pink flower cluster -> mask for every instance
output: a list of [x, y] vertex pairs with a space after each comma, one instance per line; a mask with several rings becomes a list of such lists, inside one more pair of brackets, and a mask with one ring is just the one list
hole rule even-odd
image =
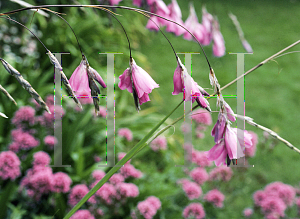
[[[70, 193], [68, 197], [68, 204], [72, 207], [76, 205], [89, 191], [88, 187], [84, 184], [77, 184], [72, 188]], [[94, 203], [94, 197], [93, 196], [88, 200], [90, 203]]]
[[74, 213], [76, 214], [74, 214], [69, 218], [72, 219], [95, 219], [95, 217], [87, 210], [79, 210]]
[[204, 197], [204, 201], [205, 200], [208, 202], [212, 203], [215, 207], [222, 208], [223, 206], [223, 202], [225, 198], [225, 197], [219, 190], [215, 189], [212, 189], [214, 190], [210, 190]]
[[35, 139], [33, 135], [29, 132], [25, 131], [24, 130], [19, 128], [20, 129], [16, 129], [12, 130], [11, 134], [13, 142], [9, 145], [9, 150], [16, 152], [20, 151], [21, 150], [28, 150], [32, 148], [36, 147], [39, 145], [39, 141]]
[[53, 174], [51, 168], [44, 165], [50, 165], [50, 158], [48, 154], [42, 151], [41, 151], [34, 154], [34, 159], [32, 163], [34, 168], [28, 170], [26, 176], [22, 179], [20, 184], [21, 189], [25, 188], [27, 195], [37, 201], [44, 195], [48, 194], [51, 192], [62, 193], [60, 192], [66, 193], [70, 190], [70, 186], [72, 181], [68, 175], [62, 172], [58, 172]]
[[202, 194], [202, 190], [200, 186], [197, 183], [189, 181], [188, 179], [182, 179], [178, 181], [178, 183], [182, 184], [182, 187], [185, 193], [190, 200], [196, 199], [200, 197]]
[[182, 215], [183, 215], [184, 218], [187, 219], [192, 217], [196, 219], [201, 219], [205, 218], [205, 212], [203, 206], [199, 203], [192, 203], [190, 204], [186, 207], [185, 208]]
[[199, 166], [204, 167], [211, 166], [212, 164], [212, 162], [208, 160], [207, 156], [207, 152], [203, 151], [198, 151], [194, 149], [193, 148], [192, 155], [192, 162], [198, 165]]
[[253, 197], [255, 205], [261, 208], [262, 213], [264, 214], [266, 218], [277, 218], [284, 217], [285, 215], [285, 211], [288, 206], [292, 206], [294, 204], [296, 193], [295, 189], [291, 186], [283, 183], [281, 182], [274, 182], [266, 186], [264, 190], [259, 190], [254, 193]]
[[215, 167], [209, 174], [209, 180], [222, 181], [229, 181], [231, 178], [233, 174], [233, 172], [231, 168], [226, 166], [218, 166], [220, 167]]
[[46, 145], [50, 148], [48, 149], [53, 149], [56, 144], [57, 144], [57, 140], [55, 136], [53, 136], [49, 135], [45, 137], [44, 140], [45, 145]]
[[8, 180], [6, 179], [14, 180], [21, 175], [20, 169], [20, 165], [21, 163], [18, 157], [14, 152], [10, 151], [4, 151], [0, 153], [0, 178], [3, 180]]
[[162, 136], [159, 136], [153, 140], [150, 145], [151, 149], [154, 151], [162, 150], [166, 150], [167, 148], [167, 141], [166, 137]]
[[133, 137], [133, 135], [130, 129], [126, 128], [122, 128], [118, 130], [118, 135], [119, 137], [123, 137], [127, 139], [127, 141], [132, 141]]
[[160, 201], [157, 197], [153, 196], [150, 196], [145, 200], [138, 203], [137, 208], [138, 209], [140, 214], [146, 219], [152, 219], [155, 214], [156, 216], [156, 214], [158, 210], [161, 206], [161, 202]]
[[34, 125], [36, 121], [35, 120], [35, 112], [34, 108], [33, 108], [29, 106], [23, 106], [25, 107], [20, 107], [16, 112], [12, 120], [12, 124], [16, 125], [17, 128], [24, 128], [24, 130], [27, 126], [23, 123], [26, 122], [30, 125]]
[[[142, 176], [142, 172], [138, 170], [132, 165], [131, 166], [130, 161], [131, 160], [127, 161], [124, 166], [120, 168], [120, 172], [125, 179], [129, 177], [137, 178], [141, 178]], [[118, 157], [119, 161], [120, 160], [127, 154], [123, 153], [120, 153]]]
[[200, 167], [198, 167], [194, 168], [190, 173], [190, 177], [198, 184], [201, 185], [209, 179], [209, 176], [207, 172], [204, 168]]

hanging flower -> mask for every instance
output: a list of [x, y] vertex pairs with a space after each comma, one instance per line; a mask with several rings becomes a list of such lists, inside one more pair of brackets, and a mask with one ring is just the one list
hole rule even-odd
[[[197, 40], [201, 43], [204, 41], [205, 33], [206, 35], [206, 30], [204, 26], [198, 22], [198, 19], [196, 14], [195, 9], [192, 3], [190, 5], [190, 12], [189, 16], [185, 22], [185, 27], [195, 36]], [[184, 34], [184, 38], [187, 40], [191, 40], [192, 39], [192, 35], [186, 31]]]
[[207, 11], [205, 6], [203, 6], [202, 9], [202, 23], [206, 31], [205, 32], [204, 38], [202, 42], [203, 45], [209, 45], [212, 39], [212, 28], [213, 16], [209, 13]]
[[220, 27], [218, 22], [217, 19], [214, 19], [213, 21], [212, 32], [212, 36], [214, 44], [213, 45], [213, 54], [218, 57], [225, 55], [225, 42], [223, 37], [220, 31]]
[[151, 77], [147, 72], [140, 67], [136, 65], [136, 64], [133, 58], [131, 56], [130, 61], [130, 67], [125, 70], [123, 74], [119, 77], [120, 81], [118, 85], [121, 90], [127, 89], [130, 93], [133, 93], [135, 103], [137, 110], [140, 110], [140, 105], [148, 101], [150, 101], [148, 94], [150, 94], [154, 88], [158, 88], [159, 86]]
[[99, 112], [99, 105], [97, 108], [98, 100], [98, 94], [100, 94], [100, 90], [98, 86], [96, 85], [95, 81], [96, 81], [104, 88], [106, 88], [106, 84], [104, 82], [102, 78], [96, 70], [89, 66], [89, 65], [85, 56], [83, 56], [83, 58], [80, 64], [75, 70], [72, 75], [69, 81], [72, 88], [82, 104], [88, 104], [93, 102], [94, 100], [94, 104], [97, 112], [98, 110]]
[[[184, 26], [184, 24], [182, 20], [182, 17], [181, 10], [176, 0], [172, 0], [172, 3], [168, 5], [168, 7], [170, 11], [169, 18], [174, 21], [178, 23], [183, 26]], [[167, 25], [166, 31], [171, 32], [172, 32], [177, 36], [181, 35], [181, 34], [185, 33], [185, 29], [184, 29], [178, 25], [172, 22], [168, 22]]]
[[205, 93], [200, 91], [199, 87], [203, 90], [193, 79], [188, 73], [187, 70], [178, 57], [177, 60], [178, 64], [176, 69], [174, 73], [173, 81], [174, 85], [174, 90], [172, 93], [173, 95], [177, 95], [180, 93], [184, 92], [184, 100], [187, 101], [192, 101], [193, 104], [195, 100], [196, 100], [199, 105], [203, 108], [208, 109], [206, 110], [211, 111], [209, 105], [208, 101], [202, 96], [204, 95], [208, 95], [205, 91]]
[[[162, 0], [155, 0], [151, 1], [147, 1], [150, 6], [150, 12], [154, 13], [160, 16], [165, 18], [169, 18], [170, 11], [169, 9]], [[158, 31], [160, 29], [157, 27], [166, 25], [168, 21], [165, 20], [156, 16], [151, 16], [147, 23], [146, 28], [151, 29], [149, 30], [154, 30]]]

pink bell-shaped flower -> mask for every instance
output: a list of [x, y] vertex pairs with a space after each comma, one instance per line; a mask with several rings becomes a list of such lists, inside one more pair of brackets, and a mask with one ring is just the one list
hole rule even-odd
[[199, 90], [199, 86], [202, 89], [193, 79], [189, 74], [187, 70], [178, 57], [177, 60], [178, 64], [176, 69], [174, 73], [173, 81], [174, 85], [174, 90], [172, 93], [173, 95], [177, 95], [180, 93], [184, 92], [184, 100], [187, 101], [192, 101], [193, 104], [195, 100], [196, 100], [199, 105], [203, 108], [208, 109], [206, 110], [210, 111], [209, 104], [207, 100], [203, 97], [204, 93]]
[[127, 89], [130, 93], [133, 93], [134, 98], [137, 110], [140, 110], [140, 105], [148, 101], [150, 101], [148, 94], [150, 94], [154, 88], [158, 88], [159, 86], [151, 77], [147, 72], [140, 67], [136, 65], [136, 64], [133, 58], [131, 56], [130, 61], [130, 67], [125, 70], [123, 74], [119, 76], [120, 81], [118, 85], [121, 90]]
[[[190, 4], [190, 12], [189, 16], [185, 22], [185, 26], [197, 39], [201, 44], [204, 40], [205, 34], [206, 34], [206, 30], [204, 26], [198, 22], [198, 20], [193, 4]], [[184, 34], [184, 38], [187, 40], [191, 40], [192, 39], [192, 35], [188, 32], [186, 31]]]
[[[176, 0], [172, 0], [172, 3], [168, 5], [169, 11], [170, 9], [169, 19], [174, 21], [178, 23], [183, 26], [184, 26], [184, 24], [182, 20], [182, 17], [181, 10]], [[178, 25], [172, 22], [168, 22], [167, 25], [166, 31], [171, 32], [172, 32], [177, 36], [182, 35], [184, 32], [185, 34], [185, 29], [184, 29]]]
[[[169, 18], [170, 10], [162, 0], [154, 0], [152, 1], [148, 1], [148, 3], [150, 6], [150, 11], [162, 17]], [[160, 27], [166, 25], [167, 21], [163, 19], [156, 16], [151, 16], [147, 23], [146, 28], [151, 29], [149, 30], [154, 30], [158, 31], [158, 27], [154, 24], [154, 22]]]
[[89, 74], [91, 78], [90, 80], [96, 80], [103, 88], [107, 88], [103, 80], [99, 74], [96, 70], [89, 66], [87, 71], [87, 62], [85, 58], [84, 57], [80, 64], [75, 70], [70, 78], [69, 82], [79, 100], [82, 104], [88, 104], [93, 102], [91, 94], [91, 89], [89, 85], [89, 80], [88, 71], [89, 69]]
[[213, 54], [218, 57], [224, 56], [225, 54], [225, 42], [223, 37], [220, 31], [220, 29], [218, 21], [215, 18], [213, 21], [212, 37], [213, 39]]
[[213, 16], [209, 13], [207, 11], [205, 6], [203, 6], [202, 9], [202, 24], [204, 27], [206, 31], [205, 32], [204, 38], [202, 42], [200, 42], [204, 45], [209, 45], [212, 39], [212, 28]]

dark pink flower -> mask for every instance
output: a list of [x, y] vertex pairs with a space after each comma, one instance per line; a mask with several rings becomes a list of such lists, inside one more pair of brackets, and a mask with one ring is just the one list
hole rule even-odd
[[107, 174], [102, 170], [94, 170], [92, 173], [92, 178], [93, 176], [94, 180], [99, 181]]
[[199, 90], [199, 86], [188, 73], [187, 70], [180, 60], [178, 56], [177, 59], [178, 64], [176, 69], [174, 73], [173, 81], [174, 85], [174, 90], [172, 93], [173, 95], [177, 95], [180, 93], [184, 92], [184, 97], [182, 98], [186, 101], [191, 101], [194, 103], [195, 99], [197, 102], [201, 107], [206, 109], [210, 111], [209, 104], [207, 100], [203, 97], [203, 93]]
[[125, 178], [131, 177], [136, 178], [140, 178], [142, 176], [142, 172], [136, 169], [133, 165], [129, 164], [127, 164], [120, 168], [121, 175], [122, 174], [124, 177]]
[[41, 151], [37, 152], [33, 155], [34, 160], [33, 161], [33, 163], [32, 161], [33, 166], [39, 166], [37, 165], [45, 166], [50, 164], [51, 159], [49, 155], [45, 152]]
[[9, 146], [10, 150], [11, 148], [16, 152], [18, 152], [14, 150], [20, 149], [23, 150], [27, 150], [38, 146], [39, 145], [39, 141], [34, 138], [30, 133], [26, 132], [25, 132], [21, 129], [14, 129], [16, 130], [12, 130], [11, 135], [12, 135], [13, 143]]
[[155, 214], [156, 214], [158, 209], [160, 208], [161, 204], [158, 198], [152, 196], [143, 201], [138, 203], [137, 207], [141, 215], [146, 219], [152, 219]]
[[133, 198], [138, 196], [139, 194], [139, 190], [137, 186], [135, 184], [131, 183], [126, 183], [122, 182], [118, 184], [117, 185], [116, 187], [118, 192], [120, 196], [118, 199], [124, 198], [133, 197]]
[[109, 180], [110, 183], [115, 185], [120, 183], [123, 182], [124, 182], [124, 178], [122, 174], [118, 173], [115, 173], [114, 176], [113, 174]]
[[118, 136], [123, 137], [124, 137], [128, 140], [126, 141], [132, 141], [133, 137], [133, 135], [130, 129], [126, 128], [122, 128], [118, 130]]
[[161, 207], [161, 201], [159, 200], [160, 199], [154, 196], [151, 196], [147, 198], [146, 201], [157, 210]]
[[151, 149], [155, 151], [160, 150], [166, 150], [167, 148], [167, 139], [163, 136], [159, 136], [153, 140], [150, 144], [150, 147], [153, 148]]
[[64, 193], [69, 192], [70, 188], [70, 186], [72, 182], [71, 178], [65, 173], [61, 172], [56, 172], [58, 173], [53, 174], [53, 182], [52, 191], [58, 193]]
[[193, 112], [191, 116], [192, 119], [196, 122], [200, 124], [207, 125], [211, 125], [212, 123], [212, 118], [210, 113], [205, 110], [201, 109], [198, 109], [194, 111]]
[[225, 54], [225, 42], [223, 37], [220, 31], [219, 23], [218, 22], [215, 18], [213, 21], [212, 36], [214, 44], [213, 45], [213, 54], [218, 57], [224, 56]]
[[49, 135], [44, 138], [44, 143], [48, 146], [49, 146], [50, 149], [52, 149], [55, 147], [53, 146], [57, 144], [57, 140], [55, 136], [54, 136]]
[[256, 206], [261, 206], [262, 201], [266, 199], [267, 195], [265, 191], [261, 190], [256, 191], [253, 195], [253, 199]]
[[[170, 11], [169, 15], [169, 19], [174, 21], [178, 23], [183, 26], [184, 26], [184, 24], [182, 20], [182, 17], [181, 10], [176, 0], [172, 0], [172, 1], [168, 6], [168, 7]], [[167, 25], [166, 31], [171, 32], [172, 32], [177, 36], [182, 35], [184, 32], [185, 34], [185, 29], [184, 29], [178, 25], [172, 22], [169, 22], [165, 25]]]
[[41, 167], [43, 168], [39, 170], [35, 170], [31, 176], [29, 174], [27, 177], [29, 181], [28, 185], [27, 183], [27, 188], [31, 190], [32, 190], [34, 198], [37, 200], [39, 200], [41, 196], [41, 195], [50, 193], [52, 191], [53, 181], [53, 177], [51, 168]]
[[198, 167], [194, 169], [190, 172], [190, 176], [197, 184], [201, 185], [209, 179], [209, 178], [208, 174], [204, 168]]
[[226, 120], [225, 114], [221, 113], [220, 114], [219, 112], [218, 119], [211, 132], [211, 134], [214, 138], [215, 143], [219, 143], [222, 138], [223, 138], [225, 130], [226, 123], [227, 119]]
[[22, 122], [28, 122], [30, 126], [35, 124], [35, 112], [34, 108], [33, 108], [29, 106], [23, 106], [25, 107], [21, 107], [15, 114], [12, 120], [12, 123], [17, 126], [15, 127], [22, 128], [23, 126]]
[[212, 28], [213, 16], [209, 13], [207, 11], [205, 6], [203, 6], [202, 9], [202, 23], [205, 28], [206, 31], [205, 32], [204, 38], [202, 42], [203, 45], [209, 45], [212, 39]]
[[73, 207], [74, 206], [86, 195], [89, 191], [88, 187], [84, 184], [80, 184], [76, 185], [72, 188], [68, 198], [68, 201], [69, 205]]
[[[85, 57], [84, 58], [80, 64], [75, 70], [70, 78], [69, 82], [73, 90], [81, 103], [84, 104], [92, 103], [93, 102], [91, 94], [91, 91], [89, 83], [89, 77], [91, 77], [91, 80], [96, 80], [103, 88], [107, 88], [102, 78], [98, 72], [87, 64], [87, 61]], [[98, 87], [97, 87], [99, 91], [100, 94], [100, 91]], [[88, 72], [89, 69], [89, 74]]]
[[245, 208], [247, 209], [244, 209], [243, 213], [245, 217], [250, 217], [253, 213], [253, 209], [249, 208]]
[[190, 200], [199, 198], [202, 194], [202, 190], [200, 186], [194, 182], [189, 182], [191, 181], [187, 180], [182, 184], [183, 189]]
[[233, 172], [231, 168], [226, 166], [218, 166], [220, 167], [215, 167], [209, 174], [209, 178], [210, 180], [225, 181], [229, 181], [231, 178], [233, 174]]
[[262, 199], [261, 205], [260, 205], [264, 214], [268, 215], [269, 214], [277, 214], [282, 217], [284, 217], [284, 212], [286, 208], [286, 206], [285, 204], [280, 198], [272, 196], [267, 196], [263, 201]]
[[[206, 32], [206, 30], [204, 26], [198, 22], [198, 18], [196, 14], [195, 9], [192, 3], [190, 3], [190, 12], [189, 16], [185, 22], [185, 26], [196, 38], [200, 43], [202, 43], [204, 39]], [[192, 39], [192, 35], [189, 32], [185, 31], [184, 36], [184, 37], [186, 40], [190, 40]]]
[[76, 214], [74, 214], [69, 218], [72, 219], [95, 219], [95, 217], [87, 210], [79, 210], [74, 213]]
[[182, 215], [183, 215], [184, 218], [187, 219], [191, 217], [195, 218], [196, 219], [201, 219], [205, 218], [205, 212], [203, 206], [199, 203], [192, 203], [190, 204], [186, 207], [185, 208]]
[[295, 189], [291, 186], [283, 183], [281, 182], [273, 182], [265, 187], [265, 191], [268, 195], [269, 196], [276, 196], [282, 200], [287, 206], [291, 206], [293, 205], [296, 194], [296, 193]]
[[8, 179], [13, 180], [20, 176], [21, 174], [20, 169], [20, 165], [21, 163], [18, 157], [14, 152], [10, 151], [4, 151], [0, 153], [0, 177], [3, 181], [4, 180]]
[[136, 64], [133, 58], [131, 56], [130, 61], [130, 68], [127, 68], [121, 76], [119, 76], [120, 81], [118, 85], [121, 90], [127, 89], [130, 93], [133, 93], [134, 98], [137, 110], [140, 110], [140, 106], [138, 106], [148, 101], [150, 101], [148, 94], [150, 94], [154, 88], [158, 88], [159, 86], [151, 77], [147, 72], [140, 67], [136, 65]]
[[95, 193], [96, 196], [101, 198], [105, 203], [109, 205], [112, 204], [113, 199], [117, 197], [117, 194], [116, 189], [113, 185], [108, 183], [104, 183], [102, 187]]
[[207, 159], [211, 161], [214, 161], [215, 165], [218, 166], [223, 165], [221, 164], [226, 165], [226, 161], [227, 157], [228, 154], [227, 149], [225, 145], [225, 142], [223, 140], [217, 143], [208, 151], [207, 155]]
[[215, 206], [219, 208], [222, 208], [223, 206], [223, 202], [225, 198], [225, 197], [219, 190], [215, 189], [212, 190], [211, 190], [204, 196], [204, 200], [206, 200], [208, 202], [210, 202]]

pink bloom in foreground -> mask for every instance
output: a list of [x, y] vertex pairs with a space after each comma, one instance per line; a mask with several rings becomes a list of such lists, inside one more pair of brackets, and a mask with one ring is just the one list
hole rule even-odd
[[[174, 21], [178, 23], [183, 26], [184, 26], [184, 24], [182, 20], [182, 17], [181, 10], [176, 0], [172, 0], [171, 4], [168, 5], [169, 11], [170, 9], [169, 19]], [[185, 29], [184, 29], [178, 25], [172, 22], [169, 22], [165, 25], [167, 25], [166, 31], [171, 32], [172, 32], [177, 36], [181, 35], [186, 32]]]
[[196, 122], [200, 124], [207, 125], [211, 125], [212, 123], [212, 118], [210, 113], [205, 110], [201, 109], [196, 109], [198, 110], [193, 111], [191, 118]]
[[41, 151], [37, 152], [33, 155], [34, 160], [32, 164], [34, 165], [32, 166], [42, 165], [40, 166], [45, 166], [50, 164], [51, 159], [49, 155], [45, 152]]
[[120, 137], [124, 137], [128, 140], [126, 141], [132, 141], [133, 137], [133, 135], [130, 129], [126, 128], [121, 128], [120, 130], [119, 128], [118, 135]]
[[199, 203], [192, 203], [190, 204], [186, 207], [185, 208], [182, 215], [183, 215], [184, 218], [187, 219], [191, 217], [195, 218], [196, 219], [201, 219], [205, 218], [205, 212], [203, 206]]
[[158, 88], [159, 86], [151, 77], [147, 72], [140, 67], [136, 65], [136, 64], [133, 58], [131, 56], [130, 61], [130, 68], [127, 68], [121, 76], [119, 76], [120, 81], [118, 85], [121, 90], [127, 89], [130, 93], [133, 93], [135, 103], [137, 110], [140, 110], [140, 106], [138, 106], [148, 101], [150, 101], [150, 99], [148, 95], [151, 93], [154, 88]]
[[121, 182], [123, 183], [119, 183], [116, 187], [117, 187], [117, 190], [120, 195], [119, 199], [123, 197], [124, 198], [133, 197], [133, 198], [138, 196], [139, 194], [139, 190], [137, 186], [135, 184], [131, 183], [127, 183]]
[[22, 128], [22, 124], [23, 122], [27, 122], [31, 125], [34, 125], [35, 121], [35, 112], [34, 108], [33, 108], [29, 106], [23, 106], [25, 107], [21, 107], [18, 111], [17, 110], [12, 120], [12, 123], [18, 127]]
[[69, 218], [72, 219], [95, 219], [95, 217], [87, 210], [79, 210], [74, 213], [76, 214], [74, 214]]
[[72, 188], [68, 198], [68, 202], [71, 207], [75, 206], [89, 191], [88, 187], [84, 184], [80, 184], [76, 185]]
[[14, 152], [10, 151], [4, 151], [0, 153], [0, 177], [3, 181], [4, 180], [8, 179], [13, 180], [20, 176], [21, 174], [20, 169], [20, 165], [21, 163], [18, 157]]
[[141, 215], [146, 219], [152, 219], [155, 214], [156, 214], [158, 209], [160, 208], [161, 204], [159, 199], [153, 196], [152, 196], [143, 201], [138, 203], [137, 207]]
[[[96, 80], [103, 88], [107, 88], [102, 78], [98, 72], [87, 64], [87, 60], [84, 58], [81, 62], [80, 64], [75, 70], [70, 78], [69, 82], [73, 90], [81, 103], [84, 104], [92, 103], [93, 102], [91, 94], [91, 90], [89, 86], [89, 78], [90, 76], [90, 80]], [[99, 92], [100, 94], [100, 89]]]
[[174, 90], [171, 95], [177, 95], [180, 93], [184, 92], [184, 97], [182, 98], [186, 101], [192, 101], [193, 104], [195, 100], [196, 100], [199, 105], [200, 106], [210, 111], [209, 104], [207, 100], [203, 97], [203, 93], [199, 90], [199, 86], [188, 73], [187, 70], [180, 60], [178, 56], [177, 59], [178, 64], [176, 69], [174, 73], [173, 81], [174, 85]]
[[142, 176], [142, 172], [136, 169], [133, 165], [129, 164], [127, 164], [120, 168], [121, 175], [122, 174], [124, 177], [125, 178], [131, 177], [136, 178], [140, 178]]
[[197, 184], [201, 185], [209, 179], [209, 176], [205, 169], [200, 167], [198, 167], [194, 169], [190, 172], [190, 176]]
[[72, 182], [71, 178], [65, 173], [61, 172], [56, 172], [58, 173], [53, 174], [53, 182], [52, 191], [58, 193], [64, 193], [69, 192], [70, 188], [70, 186]]
[[212, 37], [213, 39], [213, 54], [218, 57], [224, 56], [225, 54], [225, 43], [222, 33], [221, 35], [219, 24], [217, 20], [215, 18], [213, 21]]
[[215, 206], [219, 208], [222, 208], [223, 206], [223, 202], [225, 198], [225, 197], [219, 190], [215, 189], [212, 190], [211, 190], [204, 196], [204, 200], [206, 200], [208, 202], [210, 202]]
[[150, 145], [150, 147], [151, 147], [153, 151], [162, 150], [166, 150], [167, 148], [167, 139], [163, 136], [159, 136], [153, 140]]
[[116, 189], [112, 184], [108, 183], [104, 183], [102, 187], [95, 193], [96, 196], [101, 198], [105, 203], [109, 205], [113, 203], [113, 200], [117, 195]]
[[245, 208], [247, 209], [244, 209], [243, 213], [245, 217], [250, 217], [253, 213], [253, 209], [249, 208]]
[[[195, 9], [192, 3], [190, 3], [190, 12], [189, 16], [185, 22], [185, 26], [196, 38], [201, 44], [204, 39], [204, 35], [205, 37], [206, 30], [204, 26], [198, 22], [198, 18], [196, 14]], [[184, 37], [186, 40], [190, 40], [192, 39], [192, 35], [189, 32], [185, 31], [184, 36]]]

